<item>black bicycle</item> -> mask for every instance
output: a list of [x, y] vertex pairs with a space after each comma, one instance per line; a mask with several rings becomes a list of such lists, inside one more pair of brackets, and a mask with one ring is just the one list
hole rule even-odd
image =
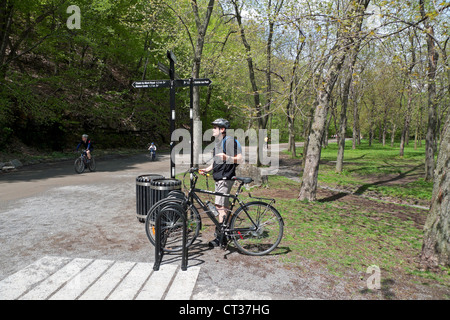
[[87, 167], [91, 172], [92, 172], [96, 170], [96, 163], [94, 158], [91, 154], [91, 158], [90, 161], [87, 157], [87, 155], [86, 150], [82, 150], [80, 157], [75, 160], [74, 167], [75, 171], [79, 174], [83, 173]]
[[[183, 224], [180, 218], [179, 208], [183, 208], [187, 223], [187, 246], [191, 245], [197, 237], [201, 229], [201, 217], [198, 210], [193, 204], [197, 203], [206, 214], [216, 227], [216, 232], [219, 238], [219, 243], [222, 248], [226, 249], [229, 243], [233, 242], [238, 250], [245, 254], [258, 256], [268, 254], [278, 246], [283, 236], [284, 223], [280, 214], [272, 205], [276, 200], [249, 196], [256, 200], [245, 204], [238, 198], [244, 184], [252, 182], [251, 178], [236, 177], [232, 178], [239, 183], [237, 190], [235, 195], [209, 191], [196, 188], [198, 168], [192, 168], [184, 174], [190, 173], [190, 187], [187, 195], [180, 191], [172, 191], [168, 197], [157, 202], [148, 212], [145, 225], [146, 233], [151, 243], [155, 246], [155, 219], [158, 213], [164, 209], [164, 214], [161, 218], [161, 224], [162, 246], [166, 252], [182, 251], [182, 242]], [[228, 197], [232, 199], [231, 205], [223, 222], [220, 224], [213, 209], [208, 206], [209, 202], [203, 202], [197, 193]], [[238, 203], [237, 209], [233, 210]], [[171, 204], [178, 204], [172, 207]]]

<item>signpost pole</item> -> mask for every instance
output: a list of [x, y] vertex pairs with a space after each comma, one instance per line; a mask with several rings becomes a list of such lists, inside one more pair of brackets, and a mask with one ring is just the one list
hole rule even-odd
[[194, 164], [194, 140], [193, 135], [194, 131], [193, 128], [194, 124], [193, 113], [193, 95], [194, 83], [194, 79], [190, 77], [190, 143], [191, 141], [190, 146], [191, 147], [190, 152], [190, 168], [192, 168]]
[[172, 139], [172, 135], [175, 129], [175, 120], [176, 116], [175, 105], [175, 95], [176, 91], [175, 82], [175, 57], [172, 52], [168, 51], [166, 56], [169, 58], [170, 64], [169, 74], [170, 78], [170, 112], [171, 110], [170, 119], [170, 170], [171, 178], [175, 178], [175, 165], [174, 160], [172, 156], [172, 152], [174, 145]]

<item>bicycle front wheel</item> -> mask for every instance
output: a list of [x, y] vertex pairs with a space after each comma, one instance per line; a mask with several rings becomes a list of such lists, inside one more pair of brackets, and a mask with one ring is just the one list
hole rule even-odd
[[83, 173], [85, 169], [85, 165], [81, 158], [79, 158], [75, 160], [74, 167], [75, 171], [79, 174]]
[[[163, 251], [170, 252], [182, 251], [181, 241], [182, 237], [182, 224], [177, 213], [173, 212], [167, 211], [162, 218], [161, 226], [166, 230], [166, 236], [167, 240]], [[147, 236], [150, 242], [155, 246], [155, 220], [158, 213], [164, 208], [171, 205], [171, 203], [181, 204], [177, 200], [166, 198], [156, 203], [148, 212], [145, 223], [145, 228]], [[201, 228], [201, 220], [200, 215], [194, 206], [190, 206], [186, 208], [187, 228], [187, 246], [190, 246], [194, 242], [198, 235]]]
[[242, 253], [250, 255], [258, 256], [267, 254], [274, 250], [280, 243], [283, 235], [284, 223], [280, 214], [274, 207], [266, 203], [257, 201], [249, 203], [237, 210], [234, 214], [231, 221], [229, 235], [233, 240], [235, 245]]

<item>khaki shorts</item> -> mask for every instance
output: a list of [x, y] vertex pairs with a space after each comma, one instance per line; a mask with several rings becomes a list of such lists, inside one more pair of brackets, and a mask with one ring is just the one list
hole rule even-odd
[[[230, 180], [220, 180], [215, 182], [215, 192], [226, 193], [224, 194], [229, 194], [231, 190], [234, 183], [234, 181]], [[228, 208], [230, 207], [230, 202], [228, 197], [219, 196], [215, 196], [215, 204], [218, 205]]]

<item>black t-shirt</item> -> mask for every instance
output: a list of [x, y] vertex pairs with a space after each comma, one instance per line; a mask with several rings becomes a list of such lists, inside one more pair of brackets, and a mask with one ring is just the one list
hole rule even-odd
[[222, 140], [216, 142], [215, 148], [213, 152], [214, 157], [213, 170], [213, 177], [215, 181], [222, 180], [229, 180], [235, 176], [235, 170], [238, 164], [233, 163], [229, 163], [225, 160], [218, 159], [214, 156], [220, 153], [224, 153], [232, 157], [242, 153], [241, 144], [236, 140], [229, 136], [225, 136]]

